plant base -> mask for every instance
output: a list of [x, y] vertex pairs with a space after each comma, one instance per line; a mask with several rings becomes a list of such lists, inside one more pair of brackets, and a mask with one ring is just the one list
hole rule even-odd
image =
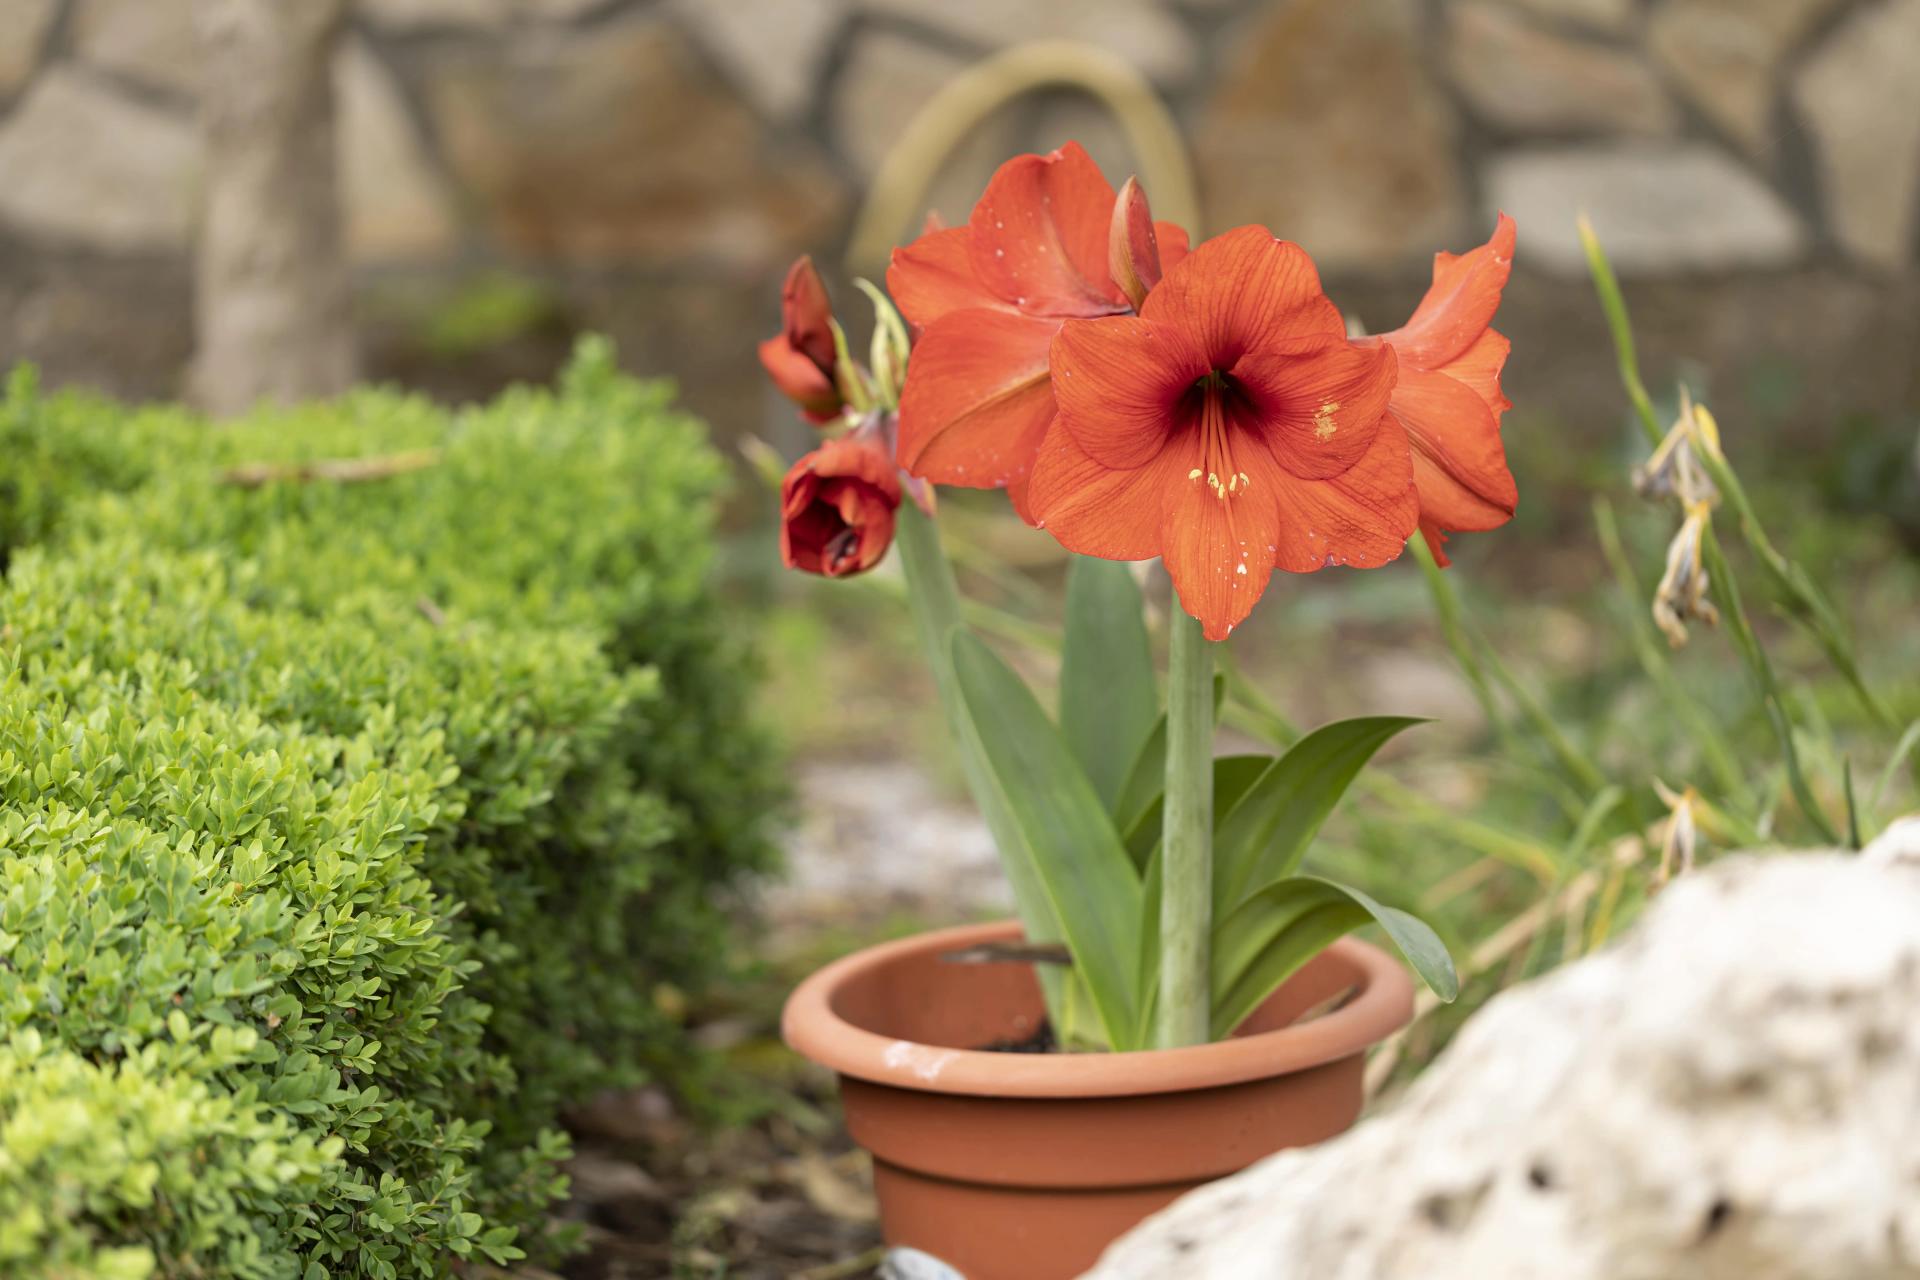
[[[1009, 922], [927, 933], [856, 953], [809, 977], [787, 1003], [782, 1030], [796, 1051], [839, 1072], [848, 1131], [872, 1156], [885, 1239], [939, 1256], [972, 1280], [1065, 1280], [1089, 1268], [1109, 1241], [1187, 1190], [1240, 1169], [1280, 1149], [1317, 1142], [1349, 1128], [1360, 1112], [1365, 1050], [1411, 1019], [1412, 979], [1384, 952], [1349, 938], [1333, 944], [1277, 992], [1229, 1041], [1187, 1048], [1122, 1054], [1005, 1054], [973, 1047], [1029, 1037], [1045, 1015], [1030, 965], [948, 963], [947, 952], [1020, 937], [1019, 925]], [[1339, 1007], [1301, 1021], [1333, 1001]]]

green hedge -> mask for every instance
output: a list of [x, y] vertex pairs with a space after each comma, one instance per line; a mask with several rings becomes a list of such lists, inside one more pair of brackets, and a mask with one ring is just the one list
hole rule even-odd
[[[682, 1075], [693, 1060], [660, 992], [694, 988], [721, 970], [725, 892], [770, 861], [763, 825], [777, 798], [765, 745], [746, 722], [747, 668], [705, 584], [720, 466], [695, 423], [668, 410], [665, 390], [619, 377], [604, 346], [588, 344], [554, 393], [521, 390], [461, 415], [384, 391], [212, 428], [179, 410], [120, 411], [79, 396], [44, 397], [17, 375], [0, 418], [0, 442], [32, 444], [28, 482], [0, 490], [0, 530], [18, 540], [0, 599], [0, 954], [0, 1275], [425, 1276], [446, 1274], [456, 1259], [535, 1248], [563, 1142], [549, 1127], [561, 1104], [609, 1084]], [[251, 489], [220, 483], [231, 464], [364, 456], [436, 449], [434, 466], [361, 484], [285, 481]]]

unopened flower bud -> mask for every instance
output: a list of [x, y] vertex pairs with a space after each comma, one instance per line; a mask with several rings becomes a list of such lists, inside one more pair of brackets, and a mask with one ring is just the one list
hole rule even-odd
[[1157, 235], [1147, 198], [1136, 177], [1130, 177], [1116, 198], [1110, 227], [1109, 246], [1109, 267], [1112, 278], [1138, 311], [1149, 292], [1160, 282], [1162, 271]]

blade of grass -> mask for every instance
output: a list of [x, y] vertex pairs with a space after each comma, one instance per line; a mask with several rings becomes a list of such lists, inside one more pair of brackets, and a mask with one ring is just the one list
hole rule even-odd
[[1628, 608], [1630, 637], [1640, 665], [1660, 691], [1665, 704], [1676, 712], [1722, 791], [1731, 798], [1744, 800], [1747, 784], [1726, 741], [1700, 705], [1677, 676], [1649, 620], [1643, 594], [1620, 535], [1612, 505], [1605, 497], [1597, 497], [1592, 505], [1599, 542]]
[[1813, 795], [1802, 770], [1794, 738], [1793, 723], [1773, 667], [1752, 628], [1742, 601], [1739, 588], [1709, 523], [1702, 538], [1702, 564], [1709, 578], [1710, 588], [1727, 623], [1728, 633], [1755, 681], [1765, 711], [1778, 739], [1789, 786], [1800, 808], [1825, 840], [1837, 844], [1839, 836]]
[[1588, 219], [1582, 214], [1578, 220], [1578, 231], [1593, 281], [1614, 344], [1621, 381], [1651, 445], [1657, 448], [1664, 434], [1640, 375], [1630, 318], [1615, 275]]

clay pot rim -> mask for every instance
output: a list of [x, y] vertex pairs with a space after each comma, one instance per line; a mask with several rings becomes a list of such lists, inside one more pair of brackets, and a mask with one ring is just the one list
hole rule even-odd
[[1414, 984], [1407, 970], [1383, 950], [1349, 936], [1326, 948], [1360, 970], [1360, 990], [1345, 1006], [1305, 1023], [1189, 1048], [1102, 1054], [1030, 1055], [947, 1048], [891, 1038], [870, 1032], [842, 1018], [833, 1007], [834, 994], [852, 977], [910, 956], [1020, 938], [1020, 922], [1009, 920], [926, 932], [856, 951], [811, 974], [791, 994], [782, 1013], [782, 1037], [794, 1051], [847, 1077], [924, 1092], [1011, 1098], [1101, 1097], [1158, 1094], [1234, 1085], [1311, 1068], [1358, 1054], [1411, 1022]]

